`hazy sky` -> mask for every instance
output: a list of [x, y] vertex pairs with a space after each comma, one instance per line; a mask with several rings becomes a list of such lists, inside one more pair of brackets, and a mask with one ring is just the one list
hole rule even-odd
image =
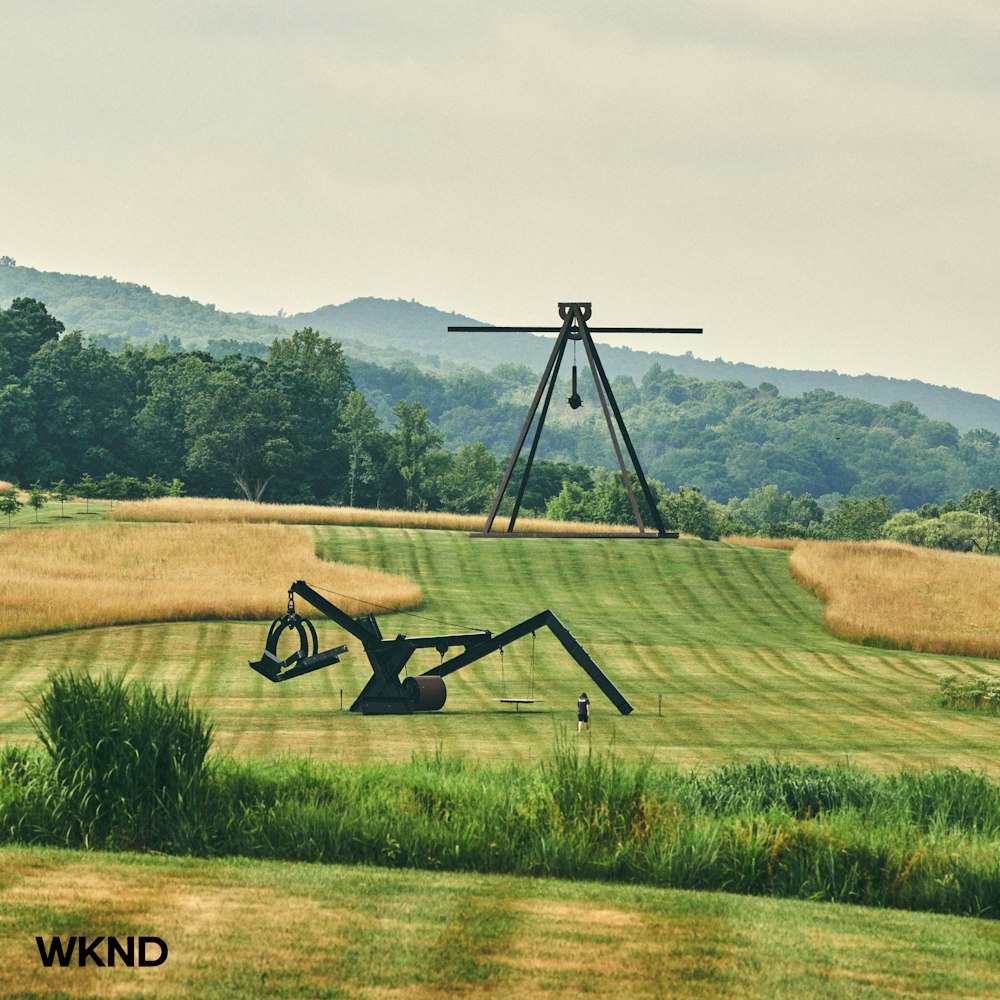
[[694, 0], [690, 2], [401, 2], [209, 2], [0, 0], [0, 252], [38, 269], [113, 276], [234, 310], [296, 312], [365, 295], [408, 298], [496, 323], [555, 323], [557, 300], [593, 300], [595, 325], [703, 325], [703, 338], [662, 338], [635, 345], [776, 366], [876, 373], [948, 384], [1000, 397], [996, 349], [1000, 327], [1000, 4], [995, 0], [842, 0], [834, 5], [785, 0]]

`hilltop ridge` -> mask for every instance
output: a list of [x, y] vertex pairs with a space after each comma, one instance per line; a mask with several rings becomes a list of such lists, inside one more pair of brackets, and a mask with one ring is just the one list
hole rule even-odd
[[[165, 342], [173, 348], [209, 348], [213, 341], [265, 344], [288, 331], [307, 326], [340, 340], [349, 356], [386, 365], [407, 361], [429, 369], [447, 370], [464, 367], [488, 369], [512, 360], [540, 371], [552, 347], [548, 339], [524, 333], [499, 336], [448, 333], [447, 326], [492, 322], [442, 310], [411, 300], [361, 297], [292, 315], [264, 315], [225, 312], [186, 297], [159, 294], [147, 286], [106, 276], [71, 275], [8, 264], [0, 267], [0, 307], [7, 307], [14, 297], [36, 298], [68, 326], [112, 347], [125, 344]], [[636, 350], [602, 345], [602, 357], [610, 375], [629, 375], [639, 380], [654, 363], [685, 377], [703, 380], [740, 381], [751, 387], [770, 382], [784, 395], [792, 396], [818, 389], [883, 405], [905, 400], [933, 419], [947, 421], [963, 432], [981, 427], [1000, 433], [1000, 400], [956, 388], [874, 374], [850, 375], [833, 370], [813, 371], [759, 366], [717, 358], [710, 360], [695, 357], [691, 351], [680, 354]]]

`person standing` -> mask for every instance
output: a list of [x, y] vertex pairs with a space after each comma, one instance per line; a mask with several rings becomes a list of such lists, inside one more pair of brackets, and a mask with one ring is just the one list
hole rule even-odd
[[578, 736], [581, 731], [585, 723], [588, 734], [591, 732], [590, 722], [590, 702], [585, 692], [582, 692], [578, 699], [577, 707], [578, 717]]

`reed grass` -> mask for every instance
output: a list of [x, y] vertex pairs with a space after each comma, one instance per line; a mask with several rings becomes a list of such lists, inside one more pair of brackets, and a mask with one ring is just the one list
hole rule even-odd
[[351, 769], [301, 757], [243, 764], [219, 756], [206, 763], [212, 727], [181, 698], [105, 677], [95, 681], [73, 675], [54, 678], [33, 716], [47, 753], [18, 749], [0, 754], [0, 842], [149, 849], [173, 853], [545, 876], [812, 899], [1000, 918], [1000, 789], [984, 777], [957, 769], [878, 776], [848, 767], [825, 768], [765, 761], [728, 765], [701, 774], [624, 761], [562, 737], [542, 765], [493, 768], [438, 753], [395, 765], [380, 763]]
[[[109, 516], [118, 521], [276, 523], [289, 524], [359, 526], [431, 529], [470, 532], [483, 530], [486, 515], [463, 515], [442, 512], [391, 510], [297, 504], [266, 504], [242, 500], [184, 497], [165, 497], [157, 499], [118, 502]], [[515, 524], [515, 533], [601, 532], [633, 535], [637, 529], [631, 525], [613, 525], [555, 521], [537, 518], [520, 518]]]
[[313, 586], [351, 596], [337, 601], [350, 615], [371, 612], [371, 603], [400, 609], [417, 607], [421, 599], [420, 588], [406, 578], [375, 569], [322, 560], [315, 555], [313, 538], [305, 531], [291, 526], [260, 524], [100, 524], [56, 531], [19, 531], [0, 535], [0, 564], [5, 568], [0, 583], [0, 637], [14, 637], [103, 625], [203, 619], [266, 619], [284, 611], [282, 596], [294, 579], [308, 579]]
[[[190, 851], [202, 823], [198, 815], [206, 806], [209, 778], [206, 756], [212, 742], [212, 724], [180, 694], [124, 681], [107, 673], [100, 678], [72, 674], [56, 675], [31, 711], [32, 724], [45, 749], [50, 767], [43, 770], [39, 790], [52, 816], [37, 828], [61, 842], [83, 846]], [[23, 759], [19, 768], [22, 782], [27, 773]]]
[[826, 603], [824, 622], [834, 635], [864, 645], [921, 652], [1000, 658], [1000, 558], [922, 548], [893, 542], [829, 542], [800, 540], [791, 553], [789, 566], [792, 576]]

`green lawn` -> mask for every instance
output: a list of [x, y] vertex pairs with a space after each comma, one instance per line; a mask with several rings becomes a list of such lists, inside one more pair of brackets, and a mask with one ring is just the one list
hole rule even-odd
[[[0, 993], [5, 996], [304, 997], [510, 997], [773, 998], [983, 997], [1000, 995], [1000, 926], [998, 922], [826, 904], [552, 880], [231, 860], [215, 861], [9, 848], [0, 850]], [[157, 968], [41, 968], [35, 935], [157, 935], [169, 945], [168, 961]]]
[[95, 499], [87, 503], [83, 501], [67, 501], [62, 504], [51, 500], [37, 511], [26, 503], [20, 511], [9, 518], [5, 515], [0, 515], [0, 531], [32, 527], [69, 526], [78, 526], [105, 518], [109, 508], [109, 501]]
[[[786, 552], [699, 541], [475, 540], [454, 532], [399, 529], [325, 527], [312, 529], [321, 555], [406, 573], [421, 584], [426, 600], [416, 614], [381, 617], [384, 633], [424, 634], [478, 628], [500, 630], [548, 607], [555, 611], [637, 708], [625, 718], [603, 699], [548, 631], [538, 633], [533, 654], [530, 636], [491, 657], [448, 678], [448, 700], [443, 712], [409, 717], [364, 717], [346, 712], [368, 675], [367, 662], [356, 641], [341, 664], [280, 685], [270, 685], [245, 665], [262, 647], [267, 628], [259, 623], [208, 622], [108, 628], [0, 642], [0, 656], [11, 668], [0, 698], [0, 741], [32, 739], [23, 697], [39, 690], [50, 670], [71, 667], [126, 669], [131, 676], [183, 687], [217, 719], [218, 746], [237, 755], [307, 753], [338, 760], [407, 759], [413, 751], [459, 754], [486, 761], [529, 761], [547, 757], [558, 732], [575, 729], [575, 700], [581, 689], [592, 688], [595, 746], [684, 767], [771, 756], [802, 762], [849, 762], [885, 771], [907, 766], [962, 766], [1000, 775], [996, 748], [998, 719], [942, 709], [936, 699], [938, 679], [943, 673], [997, 671], [992, 662], [863, 648], [835, 639], [822, 628], [822, 605], [789, 578]], [[545, 699], [518, 713], [496, 700], [504, 694]], [[334, 645], [348, 638], [317, 614], [322, 640]], [[422, 670], [438, 661], [437, 653], [427, 650], [412, 661]], [[278, 592], [274, 614], [284, 611], [285, 594]]]

